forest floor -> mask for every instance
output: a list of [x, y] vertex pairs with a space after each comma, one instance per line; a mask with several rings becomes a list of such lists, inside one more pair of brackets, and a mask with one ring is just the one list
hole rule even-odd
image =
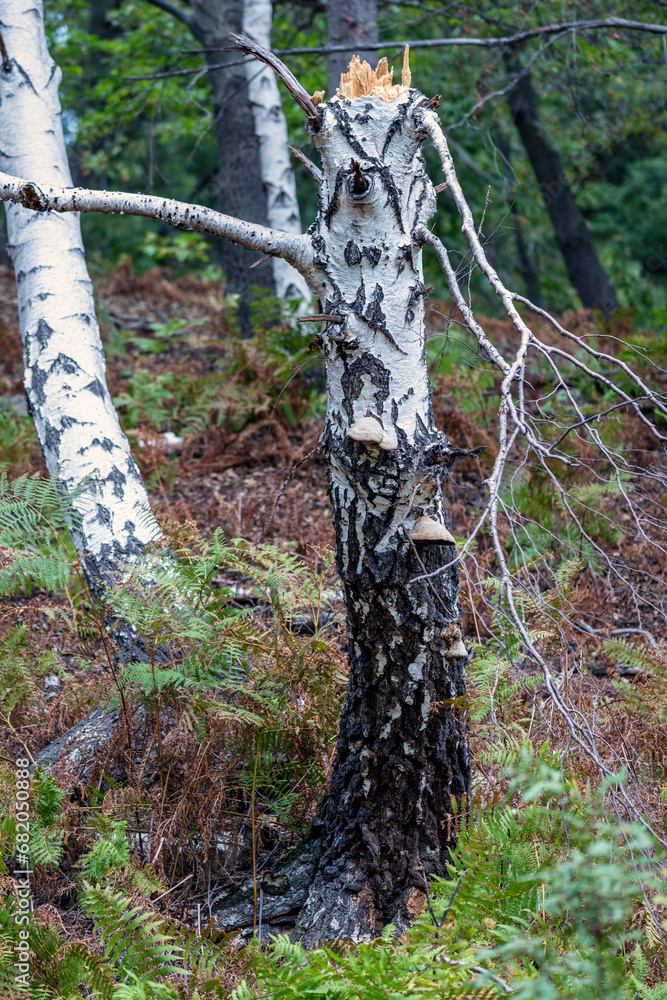
[[[98, 309], [107, 358], [109, 386], [159, 517], [207, 540], [219, 528], [227, 538], [265, 544], [297, 559], [312, 576], [297, 583], [306, 590], [318, 574], [328, 593], [332, 623], [343, 619], [329, 555], [334, 542], [328, 503], [326, 466], [317, 451], [325, 403], [321, 356], [315, 340], [277, 320], [275, 314], [258, 315], [255, 338], [243, 342], [234, 331], [233, 313], [215, 285], [157, 270], [139, 277], [124, 267], [96, 285]], [[651, 734], [642, 713], [619, 693], [619, 683], [639, 692], [666, 668], [653, 661], [653, 673], [608, 646], [614, 635], [639, 641], [650, 655], [663, 636], [667, 564], [630, 532], [599, 532], [598, 543], [621, 568], [626, 586], [582, 563], [569, 590], [570, 619], [581, 626], [548, 649], [549, 664], [578, 710], [596, 713], [604, 737], [642, 784], [647, 811], [661, 824], [667, 815], [660, 775], [667, 772], [667, 737], [657, 713]], [[266, 875], [307, 828], [326, 787], [345, 672], [342, 630], [329, 632], [327, 652], [314, 651], [307, 629], [293, 628], [279, 639], [287, 652], [275, 670], [305, 654], [326, 659], [320, 678], [330, 678], [330, 692], [320, 705], [315, 684], [303, 696], [320, 711], [322, 748], [315, 771], [303, 769], [280, 809], [269, 804], [269, 792], [249, 839], [248, 784], [242, 783], [227, 826], [220, 829], [215, 863], [197, 867], [181, 848], [182, 830], [195, 820], [178, 809], [189, 787], [188, 754], [199, 754], [187, 712], [178, 698], [166, 698], [162, 709], [184, 741], [172, 777], [168, 774], [160, 808], [171, 824], [159, 865], [164, 884], [192, 881], [161, 904], [151, 901], [156, 911], [190, 924], [211, 917], [211, 897], [245, 883], [257, 865]], [[10, 759], [23, 749], [33, 757], [108, 698], [112, 684], [101, 641], [92, 628], [67, 630], [52, 612], [66, 600], [35, 592], [3, 599], [0, 612], [0, 655], [22, 625], [30, 632], [30, 654], [40, 666], [30, 683], [22, 676], [22, 697], [0, 698], [4, 713], [11, 702], [11, 727], [6, 727], [0, 749]], [[437, 364], [438, 340], [450, 311], [434, 302], [430, 307], [435, 421], [457, 448], [487, 447], [482, 455], [461, 460], [445, 489], [452, 529], [456, 537], [467, 537], [485, 502], [484, 485], [495, 455], [493, 432], [496, 390], [493, 378], [465, 362], [465, 350], [452, 338], [453, 359]], [[46, 473], [22, 396], [22, 363], [13, 272], [0, 270], [0, 467], [10, 479], [25, 473]], [[86, 843], [82, 789], [67, 805], [67, 852], [58, 869], [42, 870], [34, 900], [46, 922], [60, 927], [72, 939], [90, 935], [92, 922], [76, 903], [77, 861]], [[533, 714], [529, 732], [536, 745], [547, 738], [554, 749], [568, 742], [567, 728], [540, 687], [518, 691], [507, 679], [507, 703], [498, 710], [505, 723]], [[465, 634], [471, 644], [494, 639], [491, 607], [477, 596], [472, 571], [461, 579]], [[98, 808], [136, 810], [140, 799], [102, 775], [113, 754], [104, 750], [102, 769], [86, 768], [98, 783]], [[229, 605], [243, 612], [257, 603], [257, 577], [238, 563], [215, 583], [236, 586]], [[630, 418], [618, 428], [647, 468], [660, 459], [643, 427]], [[604, 519], [623, 528], [632, 518], [623, 494], [605, 499]], [[501, 349], [516, 342], [511, 324], [489, 319], [484, 326]], [[475, 554], [477, 575], [494, 566], [490, 542], [482, 534]], [[592, 317], [580, 312], [566, 319], [580, 331], [599, 332]], [[488, 744], [488, 720], [472, 733], [473, 751]], [[198, 812], [220, 808], [221, 783], [206, 799]], [[235, 729], [242, 759], [255, 736]], [[484, 700], [484, 679], [473, 672], [471, 694]], [[230, 986], [241, 974], [240, 967], [229, 966]], [[60, 781], [77, 783], [76, 775], [63, 770]], [[241, 845], [231, 855], [220, 843]], [[640, 623], [636, 611], [645, 596]], [[141, 718], [140, 698], [133, 719]]]

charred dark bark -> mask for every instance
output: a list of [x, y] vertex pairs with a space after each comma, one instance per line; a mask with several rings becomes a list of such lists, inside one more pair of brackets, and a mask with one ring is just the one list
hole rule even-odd
[[508, 101], [514, 122], [533, 170], [553, 226], [557, 242], [563, 256], [569, 277], [585, 308], [597, 308], [606, 316], [619, 307], [615, 290], [598, 257], [590, 230], [565, 176], [559, 155], [546, 137], [540, 122], [534, 90], [530, 73], [521, 73], [517, 59], [507, 57], [506, 61], [510, 70], [518, 75], [516, 86], [509, 92]]
[[374, 43], [378, 42], [377, 19], [377, 0], [327, 0], [327, 39], [329, 45], [350, 45], [348, 50], [328, 53], [328, 92], [331, 97], [336, 94], [341, 74], [345, 72], [354, 53], [374, 67], [378, 60], [378, 52], [364, 49], [364, 43]]
[[[448, 853], [455, 843], [456, 825], [453, 803], [459, 813], [469, 788], [470, 769], [464, 728], [465, 660], [446, 660], [447, 638], [459, 613], [457, 572], [452, 567], [431, 584], [409, 582], [426, 568], [429, 572], [452, 560], [453, 546], [418, 545], [421, 563], [407, 538], [380, 559], [374, 558], [374, 547], [389, 525], [365, 514], [364, 498], [350, 505], [335, 485], [331, 491], [335, 523], [346, 517], [354, 534], [360, 532], [366, 547], [359, 572], [338, 552], [338, 567], [344, 582], [348, 614], [350, 680], [342, 717], [331, 789], [322, 811], [324, 845], [314, 891], [298, 927], [305, 943], [314, 943], [322, 933], [321, 919], [326, 912], [327, 933], [343, 939], [378, 935], [389, 922], [402, 931], [419, 910], [427, 875], [444, 875]], [[384, 458], [384, 487], [397, 476], [414, 481], [425, 472], [399, 459]], [[347, 455], [350, 466], [359, 466], [358, 457]]]

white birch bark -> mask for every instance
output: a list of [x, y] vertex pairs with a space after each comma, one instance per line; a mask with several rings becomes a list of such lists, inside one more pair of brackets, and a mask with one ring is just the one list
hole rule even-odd
[[[302, 230], [294, 176], [289, 156], [287, 128], [275, 75], [269, 67], [248, 58], [246, 65], [248, 84], [248, 99], [252, 110], [255, 132], [259, 141], [260, 168], [267, 199], [267, 220], [270, 227], [289, 233], [300, 234]], [[251, 37], [266, 49], [270, 49], [270, 36], [272, 17], [272, 0], [243, 0], [243, 33]], [[273, 263], [273, 273], [277, 296], [281, 298], [301, 298], [306, 305], [311, 300], [311, 293], [304, 279], [285, 260], [275, 257]]]
[[[41, 214], [12, 203], [6, 205], [9, 248], [16, 274], [25, 370], [25, 392], [29, 411], [34, 420], [47, 467], [51, 475], [69, 491], [87, 477], [94, 479], [93, 489], [76, 501], [77, 525], [72, 533], [94, 591], [113, 579], [118, 562], [135, 556], [160, 532], [148, 506], [148, 497], [122, 431], [106, 383], [104, 357], [77, 215]], [[62, 130], [58, 88], [61, 74], [48, 53], [43, 26], [42, 0], [0, 0], [0, 26], [11, 68], [0, 72], [0, 167], [60, 186], [72, 185]]]

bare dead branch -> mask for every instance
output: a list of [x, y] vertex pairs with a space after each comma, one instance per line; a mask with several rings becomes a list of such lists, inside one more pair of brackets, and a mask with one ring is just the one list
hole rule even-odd
[[230, 34], [229, 38], [237, 48], [241, 49], [245, 54], [251, 55], [269, 66], [283, 82], [294, 98], [314, 124], [319, 123], [320, 119], [320, 113], [305, 89], [299, 82], [294, 75], [275, 54], [266, 49], [249, 37], [245, 35]]
[[[409, 45], [410, 49], [426, 49], [457, 46], [482, 48], [487, 49], [518, 45], [536, 38], [545, 37], [556, 34], [561, 35], [594, 30], [626, 30], [654, 34], [660, 36], [667, 35], [667, 25], [611, 17], [613, 18], [583, 20], [546, 25], [508, 35], [484, 38], [467, 36], [458, 36], [429, 39], [390, 41], [371, 43], [364, 41], [363, 48], [367, 50], [376, 51]], [[333, 46], [299, 47], [277, 50], [277, 55], [317, 55], [350, 51], [350, 45], [335, 45]]]
[[168, 13], [183, 23], [189, 28], [192, 29], [193, 21], [192, 17], [174, 4], [171, 3], [166, 0], [148, 0], [152, 5]]
[[308, 238], [302, 235], [290, 234], [230, 217], [209, 208], [154, 196], [121, 192], [96, 191], [82, 188], [55, 188], [0, 173], [0, 200], [15, 203], [35, 211], [84, 212], [141, 216], [162, 221], [178, 229], [205, 232], [231, 240], [249, 249], [284, 258], [304, 276], [309, 276], [312, 266], [312, 251]]
[[303, 152], [303, 151], [288, 144], [288, 147], [295, 157], [301, 161], [306, 167], [317, 184], [319, 185], [322, 180], [322, 172]]

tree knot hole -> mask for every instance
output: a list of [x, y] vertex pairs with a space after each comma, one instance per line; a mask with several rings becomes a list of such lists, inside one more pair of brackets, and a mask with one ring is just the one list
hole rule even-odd
[[21, 190], [21, 205], [34, 211], [46, 211], [46, 199], [43, 193], [31, 183], [27, 183]]
[[361, 168], [360, 163], [351, 157], [351, 173], [348, 178], [348, 190], [352, 198], [358, 198], [362, 197], [370, 191], [370, 184], [369, 180], [364, 174]]

